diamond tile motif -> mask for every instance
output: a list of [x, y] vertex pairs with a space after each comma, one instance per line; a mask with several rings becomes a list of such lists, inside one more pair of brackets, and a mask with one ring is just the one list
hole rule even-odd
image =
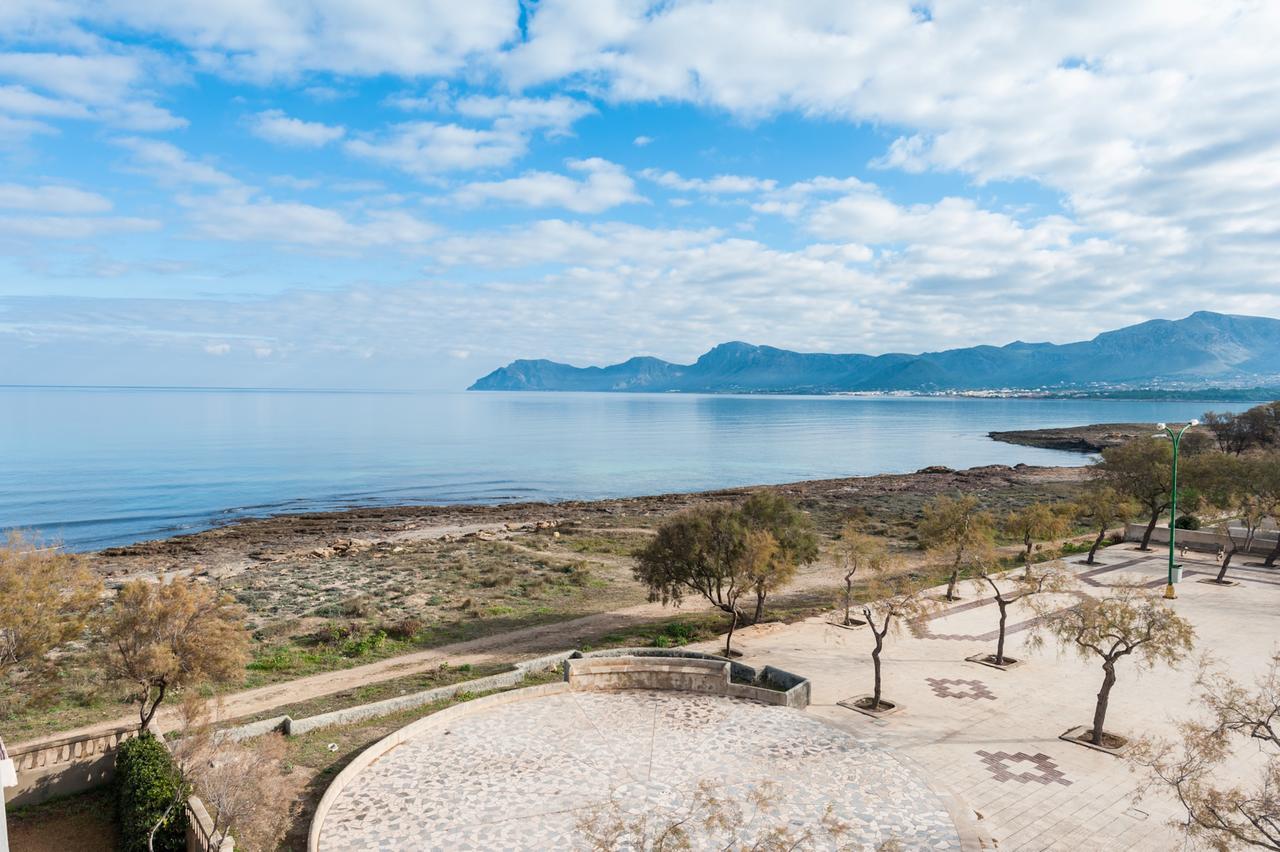
[[[1003, 783], [1012, 780], [1020, 783], [1057, 784], [1069, 787], [1072, 783], [1058, 768], [1049, 755], [1041, 753], [1030, 755], [1020, 752], [1012, 754], [1001, 751], [990, 753], [979, 749], [976, 754], [982, 761], [995, 780]], [[1015, 773], [1014, 768], [1018, 762], [1030, 763], [1033, 769]]]
[[975, 679], [952, 679], [927, 677], [926, 681], [935, 695], [942, 698], [985, 700], [996, 700], [996, 696], [983, 681]]

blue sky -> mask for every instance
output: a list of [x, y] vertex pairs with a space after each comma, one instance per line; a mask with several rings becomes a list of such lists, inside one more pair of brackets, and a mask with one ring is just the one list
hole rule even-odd
[[601, 364], [644, 353], [683, 361], [728, 338], [823, 351], [918, 351], [1018, 339], [1069, 341], [1152, 316], [1178, 317], [1199, 309], [1280, 316], [1280, 6], [1268, 3], [905, 3], [581, 0], [435, 2], [279, 0], [177, 5], [148, 0], [10, 0], [0, 8], [0, 383], [455, 388], [517, 356]]

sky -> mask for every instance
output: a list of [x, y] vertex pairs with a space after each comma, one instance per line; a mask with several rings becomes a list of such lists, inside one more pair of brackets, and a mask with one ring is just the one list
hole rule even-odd
[[728, 0], [377, 0], [5, 0], [0, 5], [0, 384], [456, 389], [519, 356], [600, 365], [643, 353], [686, 363], [716, 343], [734, 339], [807, 351], [918, 352], [984, 343], [1079, 340], [1129, 323], [1205, 310], [1280, 317], [1280, 4], [1269, 0], [832, 2]]

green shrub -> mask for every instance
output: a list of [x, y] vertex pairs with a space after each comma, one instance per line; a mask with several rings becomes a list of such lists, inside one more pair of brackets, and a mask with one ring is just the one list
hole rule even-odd
[[1175, 528], [1179, 529], [1195, 531], [1201, 529], [1201, 522], [1198, 517], [1191, 515], [1184, 515], [1176, 519]]
[[163, 818], [164, 822], [155, 834], [154, 852], [185, 852], [187, 819], [185, 807], [182, 800], [165, 816], [176, 799], [186, 799], [180, 794], [179, 781], [168, 750], [164, 744], [150, 734], [145, 734], [120, 744], [116, 758], [116, 795], [118, 820], [121, 831], [123, 852], [147, 852], [149, 836], [154, 826]]

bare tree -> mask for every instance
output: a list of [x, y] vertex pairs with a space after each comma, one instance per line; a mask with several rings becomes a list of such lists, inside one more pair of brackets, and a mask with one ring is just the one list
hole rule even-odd
[[924, 589], [916, 586], [910, 578], [894, 571], [887, 561], [880, 564], [872, 573], [868, 589], [869, 601], [861, 605], [862, 613], [874, 641], [871, 656], [874, 674], [873, 693], [863, 708], [874, 711], [882, 710], [882, 654], [886, 637], [901, 629], [902, 624], [924, 617], [934, 610], [935, 603], [929, 600]]
[[638, 553], [633, 576], [648, 588], [650, 600], [680, 605], [686, 592], [692, 591], [729, 616], [730, 621], [725, 650], [726, 656], [732, 655], [732, 638], [742, 616], [739, 604], [742, 596], [754, 590], [760, 574], [774, 557], [777, 545], [771, 534], [748, 528], [739, 513], [726, 506], [708, 506], [683, 512], [664, 524], [650, 543]]
[[[1145, 739], [1136, 745], [1129, 757], [1134, 765], [1145, 770], [1149, 779], [1144, 791], [1155, 785], [1172, 791], [1184, 809], [1188, 820], [1175, 823], [1186, 828], [1191, 837], [1221, 852], [1245, 846], [1280, 851], [1280, 654], [1276, 654], [1266, 672], [1249, 691], [1228, 675], [1203, 666], [1197, 681], [1199, 697], [1208, 718], [1189, 720], [1180, 725], [1177, 742], [1159, 738]], [[1255, 745], [1266, 754], [1256, 776], [1250, 784], [1229, 785], [1224, 765], [1233, 755], [1234, 747]]]
[[1034, 502], [1009, 513], [1002, 523], [1001, 528], [1004, 534], [1020, 542], [1023, 548], [1023, 562], [1029, 571], [1032, 561], [1033, 549], [1038, 541], [1047, 540], [1063, 536], [1070, 529], [1070, 523], [1062, 505], [1052, 505], [1041, 502]]
[[[1117, 586], [1104, 598], [1087, 598], [1076, 606], [1047, 617], [1039, 624], [1043, 631], [1066, 647], [1072, 648], [1084, 659], [1101, 658], [1104, 673], [1087, 742], [1106, 746], [1109, 736], [1104, 729], [1111, 691], [1117, 681], [1116, 666], [1124, 658], [1132, 656], [1139, 669], [1148, 669], [1162, 663], [1171, 666], [1185, 658], [1192, 648], [1195, 633], [1192, 625], [1167, 606], [1162, 598], [1141, 587]], [[1038, 628], [1032, 638], [1033, 645], [1043, 640], [1043, 633]], [[1124, 738], [1114, 737], [1111, 742]]]
[[42, 547], [39, 542], [11, 531], [0, 549], [0, 678], [15, 669], [28, 667], [41, 661], [49, 651], [81, 636], [92, 609], [100, 602], [102, 583], [77, 557], [53, 547]]
[[1140, 509], [1136, 502], [1122, 494], [1114, 488], [1095, 480], [1087, 487], [1075, 506], [1076, 518], [1097, 530], [1097, 534], [1089, 550], [1086, 562], [1091, 565], [1096, 563], [1096, 553], [1103, 542], [1108, 531], [1117, 526], [1121, 526], [1137, 515]]
[[1058, 594], [1068, 591], [1074, 583], [1074, 576], [1059, 563], [1051, 563], [1038, 569], [1028, 564], [1022, 573], [1006, 577], [1000, 577], [985, 569], [974, 581], [980, 593], [984, 585], [991, 588], [999, 613], [997, 648], [995, 654], [988, 657], [996, 666], [1006, 665], [1005, 649], [1008, 611], [1011, 605], [1042, 594]]
[[[785, 852], [814, 845], [841, 850], [855, 848], [844, 841], [853, 829], [834, 815], [834, 808], [829, 804], [817, 825], [797, 826], [778, 813], [783, 788], [775, 781], [766, 781], [749, 789], [743, 802], [724, 794], [712, 781], [703, 780], [685, 800], [683, 806], [673, 811], [651, 811], [631, 819], [616, 801], [590, 810], [577, 823], [578, 836], [593, 852], [612, 852], [623, 848], [644, 852], [678, 852], [706, 848], [747, 852]], [[887, 851], [890, 847], [883, 843], [879, 848]]]
[[861, 532], [857, 521], [851, 520], [845, 523], [835, 547], [845, 585], [844, 594], [844, 615], [843, 624], [850, 626], [860, 626], [866, 622], [852, 617], [853, 582], [856, 574], [861, 570], [880, 571], [889, 557], [887, 547], [883, 539]]
[[163, 585], [136, 580], [123, 586], [101, 627], [107, 672], [115, 679], [133, 685], [142, 730], [146, 728], [170, 689], [207, 682], [228, 682], [243, 676], [249, 639], [242, 610], [231, 597], [195, 580], [177, 578]]
[[977, 498], [970, 495], [956, 497], [940, 496], [924, 508], [924, 516], [917, 528], [917, 535], [922, 546], [930, 553], [931, 557], [949, 565], [951, 571], [946, 594], [947, 600], [958, 600], [958, 586], [962, 571], [988, 561], [994, 544], [994, 520], [990, 514], [980, 510]]
[[215, 837], [233, 836], [236, 848], [248, 852], [276, 850], [297, 810], [294, 793], [286, 778], [284, 764], [287, 746], [281, 734], [271, 733], [241, 743], [214, 729], [210, 704], [189, 691], [178, 706], [178, 734], [170, 744], [177, 796], [169, 809], [180, 807], [193, 791], [209, 809]]

